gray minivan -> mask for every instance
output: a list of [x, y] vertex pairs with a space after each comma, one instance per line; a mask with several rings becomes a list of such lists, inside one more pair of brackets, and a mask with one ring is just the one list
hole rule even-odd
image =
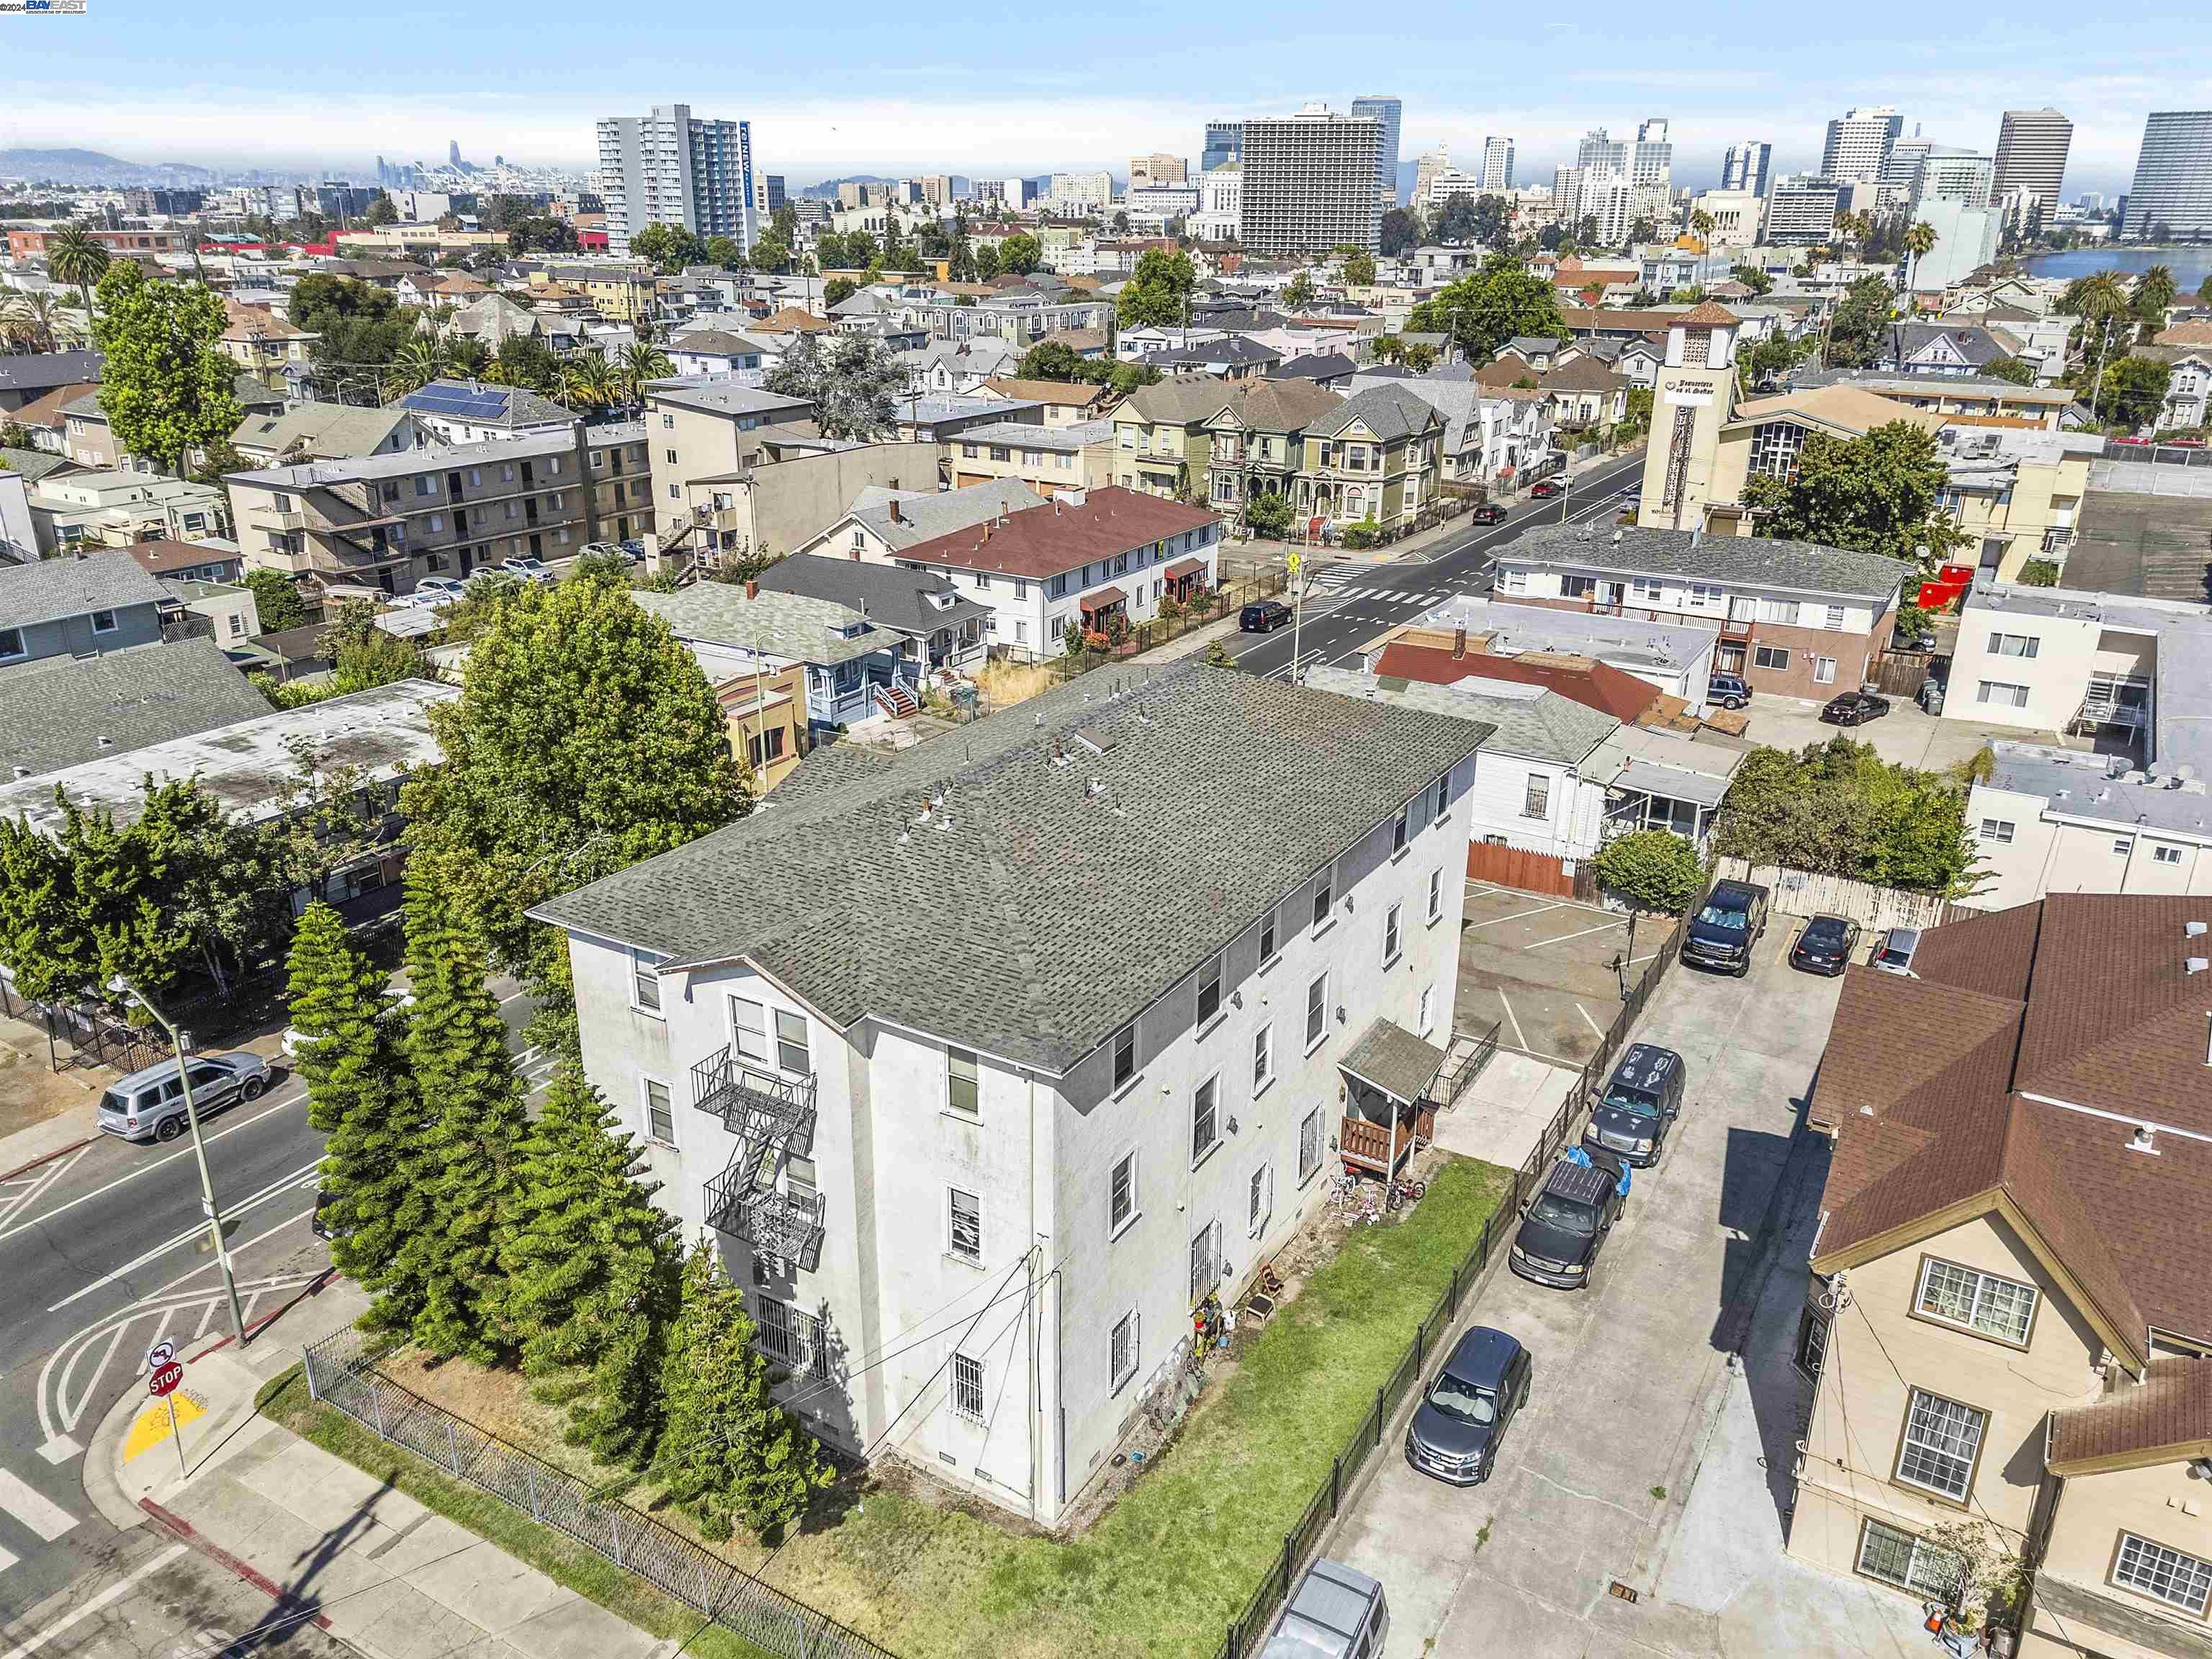
[[1260, 1659], [1381, 1659], [1389, 1624], [1388, 1603], [1379, 1580], [1328, 1559], [1318, 1559], [1308, 1568], [1273, 1629]]
[[[126, 1077], [103, 1094], [97, 1108], [100, 1130], [131, 1140], [172, 1141], [188, 1128], [184, 1097], [184, 1071], [173, 1058]], [[271, 1078], [267, 1063], [249, 1051], [188, 1056], [193, 1109], [203, 1117], [242, 1100], [252, 1101], [264, 1093]]]

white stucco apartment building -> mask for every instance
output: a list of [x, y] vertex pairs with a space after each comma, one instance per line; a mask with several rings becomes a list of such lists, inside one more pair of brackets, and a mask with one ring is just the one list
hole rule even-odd
[[1340, 1142], [1406, 1134], [1451, 1043], [1469, 778], [1486, 726], [1186, 663], [1121, 699], [1080, 680], [934, 743], [896, 754], [835, 745], [815, 753], [781, 786], [769, 811], [541, 908], [569, 937], [586, 1073], [647, 1141], [661, 1204], [717, 1241], [810, 1426], [845, 1451], [894, 1452], [967, 1493], [1051, 1526], [1104, 1467], [1149, 1390], [1176, 1376], [1194, 1305], [1215, 1290], [1229, 1303], [1322, 1199]]

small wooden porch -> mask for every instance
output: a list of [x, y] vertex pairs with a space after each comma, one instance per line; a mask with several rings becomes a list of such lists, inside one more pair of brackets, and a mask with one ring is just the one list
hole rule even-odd
[[1338, 1137], [1338, 1152], [1346, 1171], [1395, 1177], [1417, 1151], [1434, 1139], [1436, 1113], [1455, 1101], [1495, 1050], [1496, 1026], [1485, 1037], [1455, 1036], [1448, 1051], [1388, 1019], [1377, 1018], [1338, 1066], [1344, 1080], [1346, 1105]]

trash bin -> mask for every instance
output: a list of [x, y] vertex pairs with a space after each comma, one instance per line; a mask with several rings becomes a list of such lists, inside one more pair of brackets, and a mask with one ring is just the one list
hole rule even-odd
[[1941, 684], [1931, 678], [1923, 682], [1917, 694], [1917, 700], [1924, 712], [1931, 715], [1940, 715], [1942, 712], [1944, 691]]

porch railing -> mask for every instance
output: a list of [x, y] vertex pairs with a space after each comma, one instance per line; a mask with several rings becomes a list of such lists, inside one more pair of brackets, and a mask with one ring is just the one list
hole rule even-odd
[[817, 1080], [813, 1073], [795, 1079], [746, 1063], [726, 1046], [690, 1068], [692, 1096], [696, 1109], [722, 1118], [726, 1131], [739, 1137], [757, 1159], [771, 1149], [785, 1147], [804, 1153], [810, 1146], [817, 1100]]

